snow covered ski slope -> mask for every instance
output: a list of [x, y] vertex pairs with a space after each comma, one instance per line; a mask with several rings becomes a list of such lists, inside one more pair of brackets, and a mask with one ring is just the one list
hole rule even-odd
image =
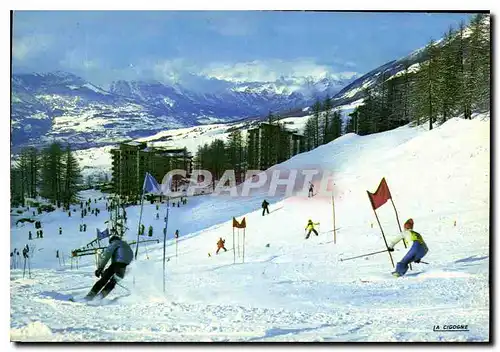
[[[28, 231], [35, 233], [33, 225], [11, 225], [11, 250], [36, 243], [35, 253], [31, 263], [31, 278], [22, 278], [22, 269], [11, 269], [11, 339], [15, 341], [232, 341], [260, 342], [275, 341], [489, 341], [489, 245], [490, 121], [488, 116], [479, 115], [472, 120], [452, 119], [431, 131], [421, 127], [402, 127], [392, 131], [362, 137], [349, 134], [309, 152], [298, 155], [277, 167], [284, 169], [302, 169], [312, 165], [334, 171], [337, 241], [334, 245], [331, 197], [301, 195], [268, 197], [264, 188], [247, 197], [199, 196], [189, 198], [187, 205], [171, 208], [168, 232], [166, 275], [166, 293], [162, 292], [162, 244], [139, 247], [139, 259], [132, 263], [126, 277], [105, 300], [95, 305], [68, 302], [67, 297], [85, 295], [95, 281], [94, 257], [82, 257], [77, 268], [71, 269], [67, 256], [71, 249], [82, 246], [94, 238], [96, 227], [103, 229], [109, 216], [102, 201], [97, 203], [102, 214], [85, 218], [88, 228], [86, 233], [79, 232], [80, 217], [57, 212], [41, 215], [45, 238], [28, 241]], [[365, 191], [375, 190], [383, 176], [387, 181], [402, 224], [410, 216], [430, 249], [424, 260], [430, 264], [416, 264], [403, 278], [393, 278], [390, 273], [393, 269], [387, 253], [346, 261], [339, 259], [382, 250], [385, 246]], [[232, 216], [246, 217], [245, 263], [240, 252], [233, 253]], [[153, 238], [161, 239], [165, 206], [161, 206], [160, 220], [156, 220], [155, 205], [145, 204], [144, 225], [154, 227]], [[376, 210], [388, 238], [398, 232], [393, 207], [389, 203]], [[135, 240], [140, 207], [129, 207], [127, 211], [129, 229], [126, 240]], [[304, 229], [309, 218], [318, 223], [319, 235], [304, 239]], [[438, 326], [467, 325], [467, 331], [432, 331]], [[226, 239], [227, 252], [215, 253], [218, 237]], [[264, 198], [270, 202], [270, 214], [262, 217], [260, 205]], [[401, 242], [393, 254], [396, 263], [406, 252]], [[67, 255], [65, 265], [59, 265], [56, 249]], [[173, 234], [177, 228], [180, 232], [177, 258]], [[83, 198], [103, 196], [95, 190], [82, 193]], [[59, 225], [63, 227], [63, 235], [58, 234]]]

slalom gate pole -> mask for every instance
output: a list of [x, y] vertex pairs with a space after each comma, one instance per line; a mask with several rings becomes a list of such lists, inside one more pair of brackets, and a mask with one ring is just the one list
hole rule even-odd
[[235, 235], [234, 226], [233, 229], [233, 264], [235, 264], [236, 253], [235, 240]]
[[340, 261], [345, 261], [362, 257], [365, 257], [381, 253], [387, 252], [389, 250], [381, 250], [383, 251], [379, 251], [366, 254], [360, 255], [354, 257], [346, 258], [341, 258]]
[[[385, 246], [386, 244], [387, 251], [389, 254], [392, 266], [395, 267], [394, 262], [392, 257], [391, 252], [388, 251], [389, 248], [386, 240], [385, 235], [383, 231], [383, 229], [381, 225], [377, 214], [375, 210], [372, 205], [372, 208], [376, 217], [378, 223], [381, 230], [382, 235], [384, 240]], [[367, 190], [367, 194], [369, 198], [371, 200], [369, 192]]]
[[63, 263], [63, 267], [65, 267], [65, 264], [64, 255], [65, 254], [61, 253]]
[[137, 239], [137, 243], [135, 251], [134, 259], [137, 260], [138, 251], [140, 240], [139, 236], [140, 232], [141, 223], [142, 219], [143, 209], [144, 197], [145, 191], [146, 177], [145, 175], [143, 186], [141, 198], [141, 202], [140, 215], [138, 227]]
[[243, 248], [242, 250], [243, 256], [242, 260], [244, 264], [245, 250], [245, 234], [246, 228], [244, 228], [243, 231]]
[[[397, 223], [398, 223], [399, 231], [402, 232], [398, 215], [397, 210], [394, 203], [392, 198], [390, 198], [392, 204], [395, 211]], [[405, 249], [407, 249], [407, 245], [405, 240], [403, 238], [403, 242]], [[412, 270], [412, 266], [410, 262], [409, 266], [410, 270]]]
[[28, 262], [28, 271], [29, 277], [31, 280], [30, 265], [30, 260], [29, 256], [27, 260]]
[[332, 202], [333, 218], [333, 225], [334, 231], [333, 229], [334, 239], [334, 244], [336, 244], [336, 234], [335, 217], [335, 212], [334, 199], [333, 190], [332, 192]]
[[167, 195], [167, 210], [165, 220], [165, 229], [164, 233], [163, 250], [163, 290], [164, 294], [166, 290], [165, 276], [166, 266], [166, 241], [168, 230], [168, 226], [169, 206], [169, 198]]
[[242, 256], [240, 254], [240, 234], [239, 227], [237, 231], [237, 235], [238, 251], [238, 257]]

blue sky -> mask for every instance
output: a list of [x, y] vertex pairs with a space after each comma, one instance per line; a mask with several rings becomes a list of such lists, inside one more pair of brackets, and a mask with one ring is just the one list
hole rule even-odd
[[14, 16], [13, 39], [13, 72], [43, 72], [61, 70], [74, 73], [103, 86], [117, 79], [155, 79], [167, 82], [181, 82], [188, 75], [193, 74], [228, 80], [266, 81], [282, 76], [304, 75], [319, 76], [326, 74], [344, 76], [355, 73], [363, 74], [389, 61], [403, 56], [425, 45], [431, 38], [439, 39], [450, 26], [457, 27], [461, 20], [468, 21], [469, 14], [385, 13], [373, 13], [218, 11], [202, 12], [180, 11], [15, 11]]

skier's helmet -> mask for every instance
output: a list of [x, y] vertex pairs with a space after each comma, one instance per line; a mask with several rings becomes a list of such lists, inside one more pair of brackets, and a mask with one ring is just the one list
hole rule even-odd
[[405, 222], [404, 227], [406, 229], [413, 229], [414, 223], [413, 219], [409, 218], [411, 219], [409, 219]]
[[312, 220], [310, 219], [309, 218], [308, 223], [312, 223]]
[[111, 243], [116, 240], [120, 240], [120, 237], [116, 235], [112, 235], [109, 239], [109, 243]]

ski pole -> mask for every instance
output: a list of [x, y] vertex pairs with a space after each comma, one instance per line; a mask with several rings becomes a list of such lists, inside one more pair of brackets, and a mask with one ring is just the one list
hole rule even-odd
[[25, 256], [24, 261], [23, 275], [23, 279], [25, 276], [26, 262], [26, 258]]
[[376, 252], [365, 254], [353, 257], [348, 258], [340, 259], [340, 261], [345, 261], [358, 258], [363, 257], [369, 256], [381, 253], [387, 252], [389, 250], [385, 249], [387, 250], [384, 250]]
[[115, 279], [116, 284], [124, 289], [130, 294], [131, 292], [128, 288], [122, 285], [116, 280]]

